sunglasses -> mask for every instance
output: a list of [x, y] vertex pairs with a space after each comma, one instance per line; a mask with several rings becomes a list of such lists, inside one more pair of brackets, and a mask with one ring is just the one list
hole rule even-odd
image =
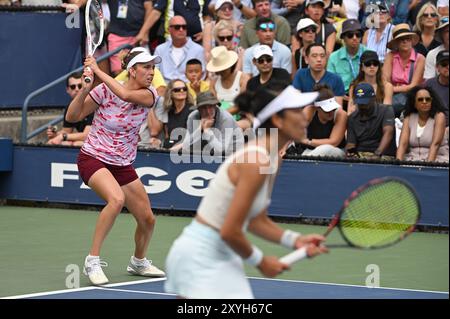
[[368, 67], [373, 66], [377, 67], [381, 64], [379, 62], [374, 60], [375, 61], [367, 61], [363, 63], [365, 67]]
[[82, 84], [71, 84], [73, 85], [69, 85], [69, 86], [71, 90], [75, 90], [76, 88], [81, 89], [82, 89]]
[[172, 92], [178, 93], [182, 92], [186, 92], [187, 91], [187, 87], [180, 87], [178, 88], [174, 88], [173, 87]]
[[432, 98], [430, 97], [421, 97], [417, 98], [418, 103], [419, 102], [426, 103], [430, 103], [432, 100]]
[[422, 17], [434, 18], [438, 17], [438, 14], [434, 13], [424, 13]]
[[261, 57], [257, 59], [257, 63], [259, 64], [263, 64], [264, 62], [269, 63], [271, 63], [273, 60], [273, 58], [269, 56], [265, 57]]
[[351, 39], [355, 37], [356, 36], [357, 38], [361, 38], [361, 33], [359, 32], [349, 32], [345, 34], [345, 37], [349, 39]]
[[233, 11], [233, 6], [229, 5], [222, 5], [219, 9], [219, 11]]
[[178, 31], [181, 30], [187, 30], [187, 25], [185, 24], [178, 24], [177, 25], [173, 25], [169, 26], [171, 27]]
[[260, 30], [267, 30], [267, 29], [271, 30], [271, 31], [275, 29], [275, 24], [273, 23], [263, 23], [258, 26], [259, 31]]
[[232, 34], [231, 36], [218, 36], [219, 41], [224, 42], [222, 41], [226, 41], [225, 40], [229, 42], [232, 41], [233, 37]]
[[316, 27], [308, 27], [306, 28], [305, 28], [301, 30], [300, 31], [300, 32], [311, 33], [316, 33], [317, 29]]
[[386, 14], [390, 11], [386, 10], [383, 9], [381, 10], [376, 11], [376, 13], [381, 14]]

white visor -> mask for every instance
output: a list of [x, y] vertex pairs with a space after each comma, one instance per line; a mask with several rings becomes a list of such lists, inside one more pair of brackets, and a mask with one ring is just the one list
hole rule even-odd
[[330, 98], [330, 99], [319, 101], [314, 102], [314, 106], [316, 107], [320, 107], [324, 112], [330, 112], [339, 108], [340, 106], [335, 99], [336, 98]]
[[256, 129], [263, 123], [269, 119], [273, 115], [284, 109], [300, 108], [305, 106], [310, 105], [316, 100], [318, 96], [318, 92], [302, 93], [291, 85], [285, 89], [273, 100], [266, 106], [263, 109], [254, 120], [253, 124], [253, 128]]
[[147, 63], [153, 61], [155, 65], [161, 62], [161, 57], [157, 56], [153, 56], [151, 55], [147, 52], [142, 52], [131, 59], [127, 66], [127, 71], [136, 64], [139, 63]]
[[147, 48], [143, 47], [136, 47], [132, 49], [131, 49], [130, 53], [139, 52], [145, 52], [149, 53], [149, 50]]

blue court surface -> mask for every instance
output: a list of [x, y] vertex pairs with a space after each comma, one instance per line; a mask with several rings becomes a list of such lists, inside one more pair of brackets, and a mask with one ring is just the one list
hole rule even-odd
[[[250, 280], [256, 299], [449, 299], [448, 292], [431, 291], [388, 288], [370, 288], [363, 286], [350, 285], [327, 283], [271, 279], [250, 277]], [[23, 295], [7, 297], [3, 299], [123, 299], [175, 299], [176, 295], [164, 293], [164, 278], [160, 278], [114, 284], [111, 284], [100, 287], [88, 287]]]

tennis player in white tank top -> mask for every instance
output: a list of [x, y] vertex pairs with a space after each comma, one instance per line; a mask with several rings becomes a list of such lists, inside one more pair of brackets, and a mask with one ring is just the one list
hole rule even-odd
[[321, 244], [324, 239], [321, 235], [304, 235], [280, 228], [268, 217], [267, 212], [276, 175], [280, 161], [279, 154], [283, 147], [291, 140], [300, 141], [304, 134], [306, 121], [302, 113], [302, 107], [311, 104], [317, 97], [317, 93], [301, 93], [291, 86], [277, 86], [252, 93], [242, 93], [235, 102], [243, 112], [251, 112], [255, 115], [254, 128], [277, 128], [278, 134], [268, 129], [256, 139], [228, 158], [218, 169], [216, 177], [211, 181], [206, 194], [200, 204], [193, 222], [185, 228], [172, 246], [166, 261], [167, 280], [164, 286], [167, 292], [174, 293], [183, 298], [211, 298], [215, 299], [234, 298], [254, 298], [244, 271], [243, 261], [258, 268], [264, 276], [273, 277], [288, 269], [287, 265], [280, 262], [277, 257], [263, 255], [262, 251], [250, 243], [245, 234], [247, 230], [269, 241], [279, 243], [292, 249], [306, 247], [307, 254], [311, 257], [327, 251], [326, 247]]

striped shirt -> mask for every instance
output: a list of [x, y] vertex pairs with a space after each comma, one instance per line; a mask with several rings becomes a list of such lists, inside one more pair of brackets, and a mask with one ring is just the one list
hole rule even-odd
[[377, 29], [373, 28], [369, 29], [368, 34], [367, 42], [367, 46], [366, 46], [368, 50], [375, 51], [378, 55], [380, 62], [384, 62], [387, 51], [388, 53], [387, 44], [392, 38], [392, 33], [393, 25], [389, 23], [386, 26], [380, 37], [379, 41], [376, 40], [377, 36]]

